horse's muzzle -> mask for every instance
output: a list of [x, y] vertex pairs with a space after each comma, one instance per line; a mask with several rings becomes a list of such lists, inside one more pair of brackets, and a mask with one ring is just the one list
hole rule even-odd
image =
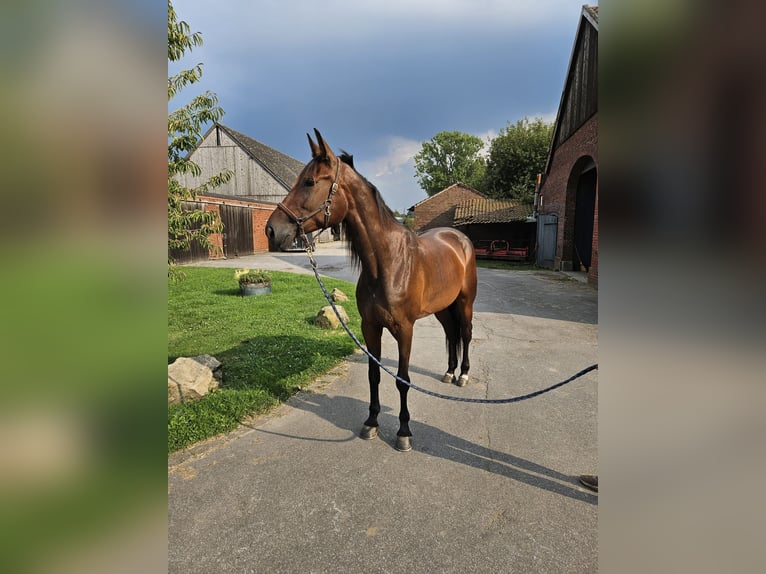
[[266, 224], [265, 233], [268, 239], [269, 249], [270, 252], [285, 251], [292, 248], [297, 234], [297, 228], [294, 224], [283, 222], [273, 221], [274, 215], [271, 216]]

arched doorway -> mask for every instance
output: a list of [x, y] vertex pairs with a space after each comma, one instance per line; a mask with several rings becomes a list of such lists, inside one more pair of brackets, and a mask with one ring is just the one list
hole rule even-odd
[[571, 172], [567, 189], [567, 204], [571, 207], [568, 211], [571, 218], [567, 226], [571, 234], [570, 252], [565, 254], [565, 258], [570, 260], [574, 271], [589, 271], [592, 263], [593, 237], [597, 189], [597, 169], [594, 160], [589, 155], [581, 158], [575, 163]]

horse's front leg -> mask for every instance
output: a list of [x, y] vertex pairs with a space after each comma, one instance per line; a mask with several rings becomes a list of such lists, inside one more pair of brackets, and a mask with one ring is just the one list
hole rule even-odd
[[[370, 397], [369, 416], [365, 422], [362, 430], [360, 433], [361, 438], [369, 440], [376, 437], [378, 433], [378, 415], [380, 411], [379, 391], [380, 375], [380, 367], [372, 359], [368, 359], [368, 377], [370, 389]], [[362, 331], [367, 347], [371, 354], [379, 360], [381, 356], [381, 349], [382, 327], [363, 320], [362, 323]]]
[[[412, 434], [409, 427], [410, 415], [407, 405], [407, 395], [409, 390], [409, 386], [397, 380], [396, 385], [400, 395], [400, 411], [399, 415], [400, 427], [397, 433], [397, 439], [395, 448], [400, 451], [405, 452], [412, 449], [411, 438]], [[399, 378], [409, 382], [410, 378], [408, 372], [412, 341], [413, 331], [413, 324], [401, 325], [395, 336], [398, 342], [399, 356], [398, 370], [397, 374]]]

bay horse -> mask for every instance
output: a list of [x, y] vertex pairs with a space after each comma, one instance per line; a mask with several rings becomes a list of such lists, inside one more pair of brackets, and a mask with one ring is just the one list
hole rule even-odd
[[[462, 386], [467, 384], [470, 365], [468, 351], [472, 336], [473, 305], [477, 290], [477, 275], [473, 244], [464, 234], [453, 228], [435, 228], [418, 235], [397, 221], [376, 188], [355, 170], [352, 157], [344, 152], [338, 158], [315, 128], [316, 144], [307, 133], [312, 158], [302, 171], [289, 193], [270, 217], [265, 228], [271, 251], [290, 249], [301, 234], [343, 225], [348, 239], [352, 258], [361, 268], [356, 290], [357, 305], [361, 318], [361, 330], [370, 353], [380, 360], [382, 331], [385, 327], [398, 343], [398, 376], [407, 381], [415, 320], [434, 314], [445, 331], [448, 353], [448, 369], [441, 381]], [[380, 367], [369, 358], [368, 373], [370, 392], [369, 416], [364, 423], [360, 437], [372, 440], [378, 433]], [[395, 448], [400, 451], [411, 451], [410, 414], [407, 407], [408, 386], [396, 380], [400, 398], [399, 428]], [[459, 378], [454, 375], [462, 347], [461, 371]]]

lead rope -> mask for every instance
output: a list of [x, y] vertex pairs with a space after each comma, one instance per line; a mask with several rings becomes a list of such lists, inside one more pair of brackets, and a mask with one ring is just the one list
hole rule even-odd
[[573, 381], [594, 370], [598, 370], [598, 364], [594, 364], [576, 373], [565, 380], [540, 390], [518, 396], [499, 399], [487, 399], [456, 397], [439, 393], [425, 389], [403, 379], [391, 371], [381, 363], [379, 359], [370, 353], [351, 330], [341, 316], [319, 275], [316, 261], [313, 255], [313, 248], [301, 226], [299, 228], [302, 240], [306, 246], [306, 252], [309, 258], [314, 274], [325, 297], [330, 304], [344, 329], [358, 347], [383, 370], [397, 381], [425, 394], [442, 399], [470, 403], [505, 404], [518, 402], [533, 398], [551, 391]]

